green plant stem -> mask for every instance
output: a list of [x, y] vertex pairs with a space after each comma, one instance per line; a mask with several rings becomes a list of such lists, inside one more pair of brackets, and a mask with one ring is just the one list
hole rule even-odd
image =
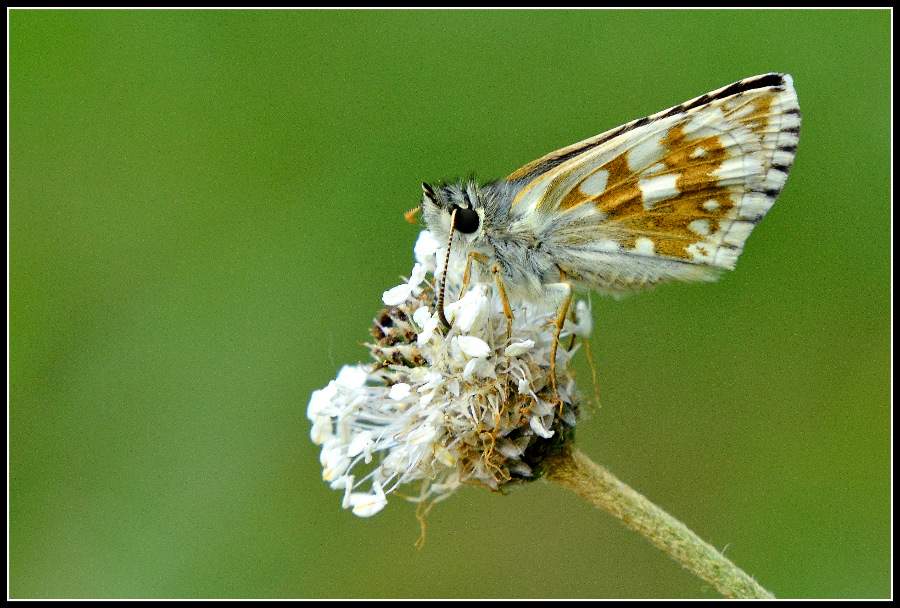
[[696, 535], [683, 524], [573, 447], [567, 446], [548, 458], [546, 478], [570, 489], [616, 517], [627, 527], [638, 532], [680, 564], [730, 598], [774, 598], [774, 596], [712, 546]]

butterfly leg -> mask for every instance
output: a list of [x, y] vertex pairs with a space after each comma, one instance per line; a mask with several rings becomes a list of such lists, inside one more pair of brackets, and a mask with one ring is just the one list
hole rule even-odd
[[555, 396], [560, 402], [560, 415], [562, 412], [562, 401], [559, 397], [556, 381], [555, 367], [556, 365], [556, 356], [559, 343], [559, 339], [566, 317], [571, 305], [572, 297], [572, 286], [567, 280], [565, 272], [561, 271], [561, 282], [546, 287], [551, 287], [560, 292], [562, 302], [558, 310], [550, 356], [550, 367], [551, 385]]
[[490, 259], [485, 255], [475, 252], [469, 252], [463, 278], [463, 284], [459, 295], [463, 295], [467, 290], [470, 282], [472, 262], [474, 260], [483, 264], [487, 265], [490, 263]]
[[[506, 335], [508, 343], [511, 337], [511, 325], [513, 317], [504, 285], [501, 278], [502, 270], [498, 265], [493, 265], [490, 270], [494, 277], [499, 290], [504, 311], [507, 321], [507, 330]], [[486, 256], [476, 252], [470, 252], [468, 258], [464, 273], [463, 284], [461, 294], [466, 292], [470, 279], [471, 266], [473, 260], [488, 265], [491, 260]]]
[[[568, 315], [573, 324], [577, 324], [578, 319], [577, 318], [575, 308], [574, 306], [570, 306]], [[576, 338], [576, 334], [572, 333], [567, 351], [571, 351], [575, 344]]]
[[506, 340], [508, 345], [511, 338], [511, 326], [513, 317], [506, 292], [500, 274], [501, 276], [502, 270], [498, 265], [494, 265], [491, 269], [498, 287], [505, 315], [507, 319]]
[[[495, 279], [500, 294], [505, 316], [507, 321], [506, 326], [506, 344], [509, 345], [511, 338], [511, 332], [513, 316], [504, 285], [501, 276], [502, 271], [499, 265], [492, 265], [491, 271]], [[507, 355], [506, 362], [506, 369], [511, 370], [511, 358]]]

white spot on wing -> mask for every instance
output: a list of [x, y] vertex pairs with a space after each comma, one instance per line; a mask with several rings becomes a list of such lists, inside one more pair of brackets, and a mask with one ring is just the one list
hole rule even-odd
[[606, 239], [600, 239], [594, 242], [594, 247], [597, 251], [610, 252], [615, 252], [621, 250], [621, 245], [614, 241]]
[[678, 174], [667, 174], [650, 178], [639, 180], [637, 184], [642, 193], [645, 209], [651, 209], [657, 202], [678, 196], [679, 192], [676, 185]]
[[598, 170], [586, 178], [580, 185], [580, 190], [589, 196], [596, 196], [602, 194], [606, 188], [609, 176], [609, 172], [605, 170]]
[[709, 221], [706, 219], [698, 219], [693, 221], [688, 225], [688, 229], [695, 233], [700, 235], [705, 236], [709, 235]]
[[634, 251], [636, 254], [643, 255], [654, 256], [655, 248], [654, 242], [650, 238], [644, 237], [640, 237], [636, 239]]
[[629, 169], [634, 172], [642, 172], [648, 167], [658, 162], [664, 156], [664, 149], [660, 144], [660, 140], [656, 137], [650, 137], [639, 143], [629, 150], [626, 156]]

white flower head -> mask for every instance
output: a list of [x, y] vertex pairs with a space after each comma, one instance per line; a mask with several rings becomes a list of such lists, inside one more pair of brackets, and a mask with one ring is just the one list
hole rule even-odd
[[484, 485], [493, 490], [539, 477], [543, 456], [572, 437], [577, 415], [573, 380], [567, 364], [574, 350], [566, 350], [570, 335], [586, 336], [590, 332], [589, 309], [578, 302], [575, 323], [566, 322], [557, 352], [555, 392], [551, 385], [549, 357], [553, 343], [557, 310], [549, 305], [512, 301], [511, 337], [507, 340], [507, 320], [498, 290], [490, 283], [474, 283], [461, 295], [463, 268], [452, 259], [446, 273], [445, 314], [453, 325], [449, 330], [440, 323], [436, 303], [434, 272], [443, 278], [444, 249], [427, 230], [422, 232], [415, 248], [417, 262], [408, 281], [383, 293], [387, 307], [377, 315], [372, 333], [376, 343], [368, 345], [376, 363], [343, 367], [337, 378], [311, 396], [307, 413], [312, 422], [311, 439], [321, 447], [322, 478], [344, 493], [343, 506], [361, 517], [370, 517], [385, 508], [388, 494], [411, 481], [422, 484], [415, 501], [444, 498], [464, 483]]

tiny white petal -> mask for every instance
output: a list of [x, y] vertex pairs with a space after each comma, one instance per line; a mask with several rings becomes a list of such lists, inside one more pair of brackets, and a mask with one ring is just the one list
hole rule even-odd
[[323, 468], [323, 480], [330, 482], [345, 474], [351, 462], [348, 458], [341, 458], [334, 460], [330, 460]]
[[410, 385], [406, 383], [398, 383], [391, 386], [388, 397], [393, 400], [398, 401], [403, 399], [410, 395], [411, 391]]
[[364, 386], [367, 380], [367, 371], [363, 366], [357, 365], [346, 365], [341, 368], [335, 381], [338, 385], [349, 388], [356, 388]]
[[333, 437], [333, 425], [330, 417], [324, 416], [315, 418], [310, 432], [311, 440], [317, 445], [323, 445], [329, 438]]
[[351, 487], [352, 489], [354, 476], [349, 474], [340, 477], [331, 483], [330, 486], [333, 489], [343, 489], [347, 487]]
[[337, 385], [335, 381], [331, 381], [325, 388], [317, 390], [312, 393], [308, 407], [307, 414], [309, 419], [313, 420], [325, 411], [332, 406], [332, 402], [337, 393]]
[[414, 248], [415, 259], [430, 271], [434, 271], [436, 258], [434, 254], [442, 248], [442, 244], [437, 241], [428, 230], [421, 231]]
[[353, 438], [348, 447], [348, 456], [353, 457], [361, 453], [372, 443], [373, 433], [372, 431], [362, 431]]
[[530, 383], [528, 379], [524, 377], [518, 381], [518, 390], [519, 394], [523, 395], [531, 393], [532, 391]]
[[481, 286], [476, 286], [458, 301], [445, 306], [445, 312], [449, 318], [453, 319], [454, 325], [464, 332], [469, 332], [482, 326], [490, 311], [490, 301], [486, 296]]
[[417, 343], [420, 347], [423, 346], [430, 341], [438, 327], [439, 319], [434, 316], [423, 324], [422, 332], [419, 333], [417, 337]]
[[346, 494], [348, 488], [352, 491], [354, 484], [354, 476], [351, 474], [345, 474], [332, 481], [331, 481], [329, 485], [331, 489], [335, 490], [339, 490], [344, 489]]
[[424, 265], [420, 263], [416, 263], [412, 271], [408, 284], [413, 287], [416, 287], [422, 283], [425, 279], [427, 271]]
[[463, 379], [470, 382], [478, 364], [484, 359], [477, 358], [473, 358], [467, 362], [463, 370], [462, 375]]
[[507, 356], [519, 356], [528, 352], [534, 347], [535, 342], [530, 339], [520, 342], [516, 342], [511, 344], [505, 349], [504, 354]]
[[404, 284], [394, 287], [384, 292], [382, 298], [385, 305], [392, 306], [396, 306], [401, 304], [406, 301], [412, 293], [413, 287], [408, 283], [404, 283]]
[[[350, 507], [350, 498], [352, 491], [354, 483], [354, 475], [344, 475], [345, 484], [344, 488], [345, 492], [342, 502], [342, 508], [346, 509]], [[333, 489], [341, 489], [336, 487], [332, 484]]]
[[423, 393], [427, 391], [442, 385], [444, 381], [441, 373], [432, 371], [426, 374], [423, 379], [424, 383], [418, 390], [419, 393]]
[[387, 502], [385, 495], [379, 483], [374, 480], [373, 485], [374, 494], [362, 493], [355, 493], [351, 494], [349, 502], [352, 507], [352, 512], [359, 517], [370, 517], [378, 513], [386, 506]]
[[463, 353], [470, 357], [486, 357], [491, 351], [489, 345], [483, 340], [475, 336], [458, 336], [456, 340], [459, 347]]
[[413, 313], [413, 319], [416, 324], [420, 327], [424, 327], [427, 322], [432, 319], [432, 314], [426, 306], [422, 306]]
[[532, 416], [529, 422], [531, 428], [535, 433], [541, 437], [545, 438], [549, 438], [554, 435], [554, 431], [545, 427], [540, 417], [535, 415], [536, 416]]

